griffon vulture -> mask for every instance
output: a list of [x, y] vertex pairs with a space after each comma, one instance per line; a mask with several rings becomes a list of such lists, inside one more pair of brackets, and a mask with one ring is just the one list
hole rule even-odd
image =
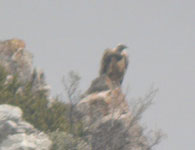
[[121, 85], [126, 71], [127, 70], [128, 62], [128, 56], [125, 50], [128, 47], [122, 44], [119, 44], [116, 48], [112, 49], [106, 49], [104, 53], [101, 61], [101, 65], [100, 72], [99, 71], [100, 76], [103, 75], [107, 75], [113, 83]]

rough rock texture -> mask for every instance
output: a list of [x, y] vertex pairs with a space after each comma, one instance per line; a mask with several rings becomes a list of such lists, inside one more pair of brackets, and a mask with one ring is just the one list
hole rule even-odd
[[[32, 54], [28, 51], [26, 49], [24, 41], [23, 41], [19, 39], [9, 39], [11, 40], [1, 41], [0, 42], [0, 65], [2, 65], [7, 70], [10, 75], [6, 78], [8, 78], [8, 82], [12, 78], [13, 74], [17, 74], [19, 78], [19, 81], [24, 84], [27, 82], [25, 81], [32, 81], [33, 83], [33, 88], [32, 92], [38, 90], [48, 90], [49, 88], [49, 86], [45, 83], [44, 76], [43, 72], [33, 67], [32, 60]], [[22, 90], [22, 86], [19, 90], [21, 92]]]
[[125, 97], [120, 88], [115, 88], [117, 89], [105, 91], [89, 95], [80, 101], [80, 102], [77, 106], [78, 111], [82, 112], [81, 116], [85, 124], [86, 137], [89, 142], [92, 146], [93, 150], [123, 150], [147, 150], [147, 139], [143, 136], [143, 132], [142, 128], [138, 124], [133, 122], [133, 117], [128, 107]]
[[25, 44], [22, 40], [16, 39], [10, 39], [12, 40], [1, 41], [0, 44], [0, 64], [4, 66], [7, 70], [11, 74], [19, 73], [19, 77], [21, 81], [29, 80], [32, 72], [33, 71], [32, 62], [32, 54], [29, 52], [25, 50]]
[[22, 110], [17, 107], [4, 104], [5, 105], [0, 105], [0, 150], [49, 150], [51, 145], [51, 141], [49, 139], [45, 134], [38, 131], [30, 124], [26, 122], [22, 119]]

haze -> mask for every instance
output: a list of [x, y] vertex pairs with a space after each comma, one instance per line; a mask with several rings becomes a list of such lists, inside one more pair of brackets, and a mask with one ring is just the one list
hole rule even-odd
[[0, 40], [4, 40], [16, 37], [25, 40], [27, 45], [27, 49], [33, 53], [35, 66], [43, 69], [46, 75], [47, 82], [52, 86], [52, 95], [60, 94], [63, 90], [61, 82], [62, 76], [67, 74], [71, 70], [77, 71], [82, 77], [81, 87], [83, 91], [88, 87], [90, 83], [98, 74], [100, 59], [105, 48], [114, 47], [119, 43], [124, 43], [129, 47], [128, 52], [130, 56], [130, 64], [125, 79], [124, 89], [129, 84], [129, 97], [136, 97], [143, 96], [152, 85], [160, 89], [156, 97], [155, 104], [146, 112], [142, 122], [150, 129], [160, 128], [169, 136], [155, 148], [159, 150], [195, 150], [195, 116], [194, 118], [195, 110], [195, 29], [195, 1], [191, 0], [125, 0], [121, 1], [117, 0], [84, 0], [80, 1], [72, 0], [33, 0], [29, 1], [23, 0], [0, 0]]

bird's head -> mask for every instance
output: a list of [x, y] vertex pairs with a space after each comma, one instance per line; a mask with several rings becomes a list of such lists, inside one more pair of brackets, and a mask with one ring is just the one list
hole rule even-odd
[[123, 44], [119, 44], [115, 49], [116, 51], [121, 53], [121, 52], [127, 48], [129, 48], [127, 46]]

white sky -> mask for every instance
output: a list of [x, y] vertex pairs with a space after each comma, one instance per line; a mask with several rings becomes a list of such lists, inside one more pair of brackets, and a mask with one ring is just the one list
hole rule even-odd
[[145, 94], [152, 84], [159, 88], [159, 92], [155, 100], [155, 104], [146, 112], [143, 121], [149, 128], [160, 128], [169, 136], [156, 148], [159, 150], [195, 150], [195, 116], [194, 118], [195, 110], [195, 27], [195, 0], [97, 0], [84, 0], [80, 1], [72, 0], [13, 0], [0, 0], [0, 40], [16, 37], [26, 40], [27, 47], [34, 55], [34, 64], [45, 71], [48, 83], [52, 86], [53, 95], [62, 93], [61, 77], [71, 70], [75, 70], [79, 72], [82, 77], [82, 88], [86, 89], [90, 83], [98, 74], [100, 59], [105, 48], [116, 46], [119, 43], [124, 43], [129, 46], [128, 52], [130, 56], [130, 64], [128, 72], [125, 78], [126, 85], [129, 84], [130, 88], [130, 97], [139, 97]]

